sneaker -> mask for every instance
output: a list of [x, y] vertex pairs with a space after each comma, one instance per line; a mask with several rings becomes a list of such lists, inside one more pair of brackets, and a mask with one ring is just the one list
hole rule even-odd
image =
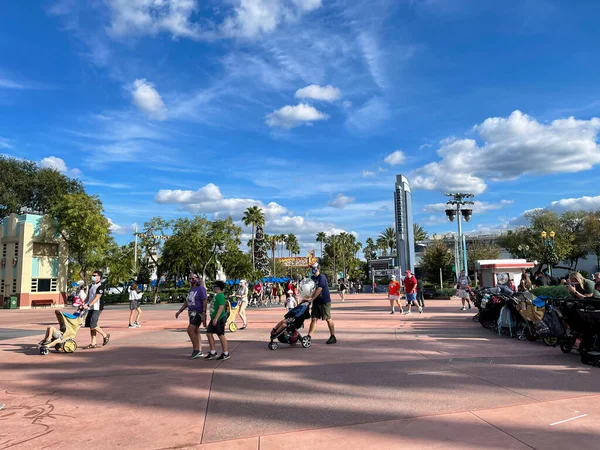
[[111, 335], [109, 334], [107, 334], [105, 338], [103, 340], [103, 346], [105, 346], [109, 344]]
[[228, 354], [223, 353], [216, 359], [219, 360], [226, 360], [230, 359], [230, 355]]
[[466, 311], [466, 307], [464, 307], [460, 310], [462, 311]]
[[423, 312], [423, 311], [422, 307], [419, 307], [419, 313], [422, 314]]
[[195, 359], [204, 357], [204, 354], [199, 350], [194, 350], [190, 356], [189, 359]]
[[469, 304], [468, 308], [471, 309], [472, 307], [470, 303]]
[[139, 322], [135, 321], [134, 324], [136, 327], [141, 327], [141, 324]]
[[392, 315], [395, 314], [395, 311], [391, 311], [390, 315], [391, 313]]
[[131, 324], [127, 327], [131, 329], [132, 328], [136, 328], [136, 325], [135, 324]]
[[408, 311], [404, 314], [407, 315], [411, 315], [412, 313], [412, 311]]
[[332, 335], [328, 340], [327, 342], [326, 340], [326, 344], [336, 344], [337, 342], [337, 341], [336, 337]]
[[206, 357], [204, 358], [207, 360], [213, 360], [218, 358], [218, 356], [215, 351], [215, 353], [208, 353]]
[[5, 406], [5, 404], [0, 404], [0, 410], [2, 410]]

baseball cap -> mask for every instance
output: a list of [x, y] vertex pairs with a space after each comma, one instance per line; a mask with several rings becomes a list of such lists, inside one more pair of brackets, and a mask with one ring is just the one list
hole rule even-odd
[[393, 275], [392, 274], [391, 279], [396, 279], [396, 277], [397, 276]]
[[247, 284], [247, 280], [243, 279], [240, 281], [240, 284]]
[[320, 267], [318, 262], [314, 262], [316, 263], [313, 263], [311, 267], [314, 268], [318, 268]]

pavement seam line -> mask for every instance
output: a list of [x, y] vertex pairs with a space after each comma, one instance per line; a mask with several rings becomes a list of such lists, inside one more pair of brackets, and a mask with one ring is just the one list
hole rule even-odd
[[471, 411], [469, 411], [469, 413], [501, 432], [507, 435], [526, 446], [531, 449], [536, 450], [536, 448], [531, 446], [525, 442], [506, 431], [489, 422]]

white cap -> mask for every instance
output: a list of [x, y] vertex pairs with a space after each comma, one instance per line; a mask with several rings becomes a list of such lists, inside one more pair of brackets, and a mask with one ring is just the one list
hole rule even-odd
[[318, 262], [314, 262], [316, 263], [313, 263], [311, 267], [314, 268], [318, 268], [320, 267]]
[[293, 291], [292, 290], [288, 290], [287, 293], [289, 294], [293, 294]]
[[243, 278], [240, 282], [240, 284], [247, 284], [247, 281], [244, 279]]
[[392, 274], [391, 279], [396, 279], [396, 277], [397, 276], [393, 275]]

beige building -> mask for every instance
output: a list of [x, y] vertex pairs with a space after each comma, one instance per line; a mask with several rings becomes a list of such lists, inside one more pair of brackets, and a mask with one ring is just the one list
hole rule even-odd
[[0, 246], [2, 253], [0, 276], [0, 298], [17, 297], [17, 308], [29, 308], [37, 306], [48, 306], [61, 307], [65, 305], [67, 295], [68, 253], [64, 242], [55, 231], [45, 216], [30, 214], [17, 215], [12, 213], [9, 217], [5, 217], [0, 224]]

